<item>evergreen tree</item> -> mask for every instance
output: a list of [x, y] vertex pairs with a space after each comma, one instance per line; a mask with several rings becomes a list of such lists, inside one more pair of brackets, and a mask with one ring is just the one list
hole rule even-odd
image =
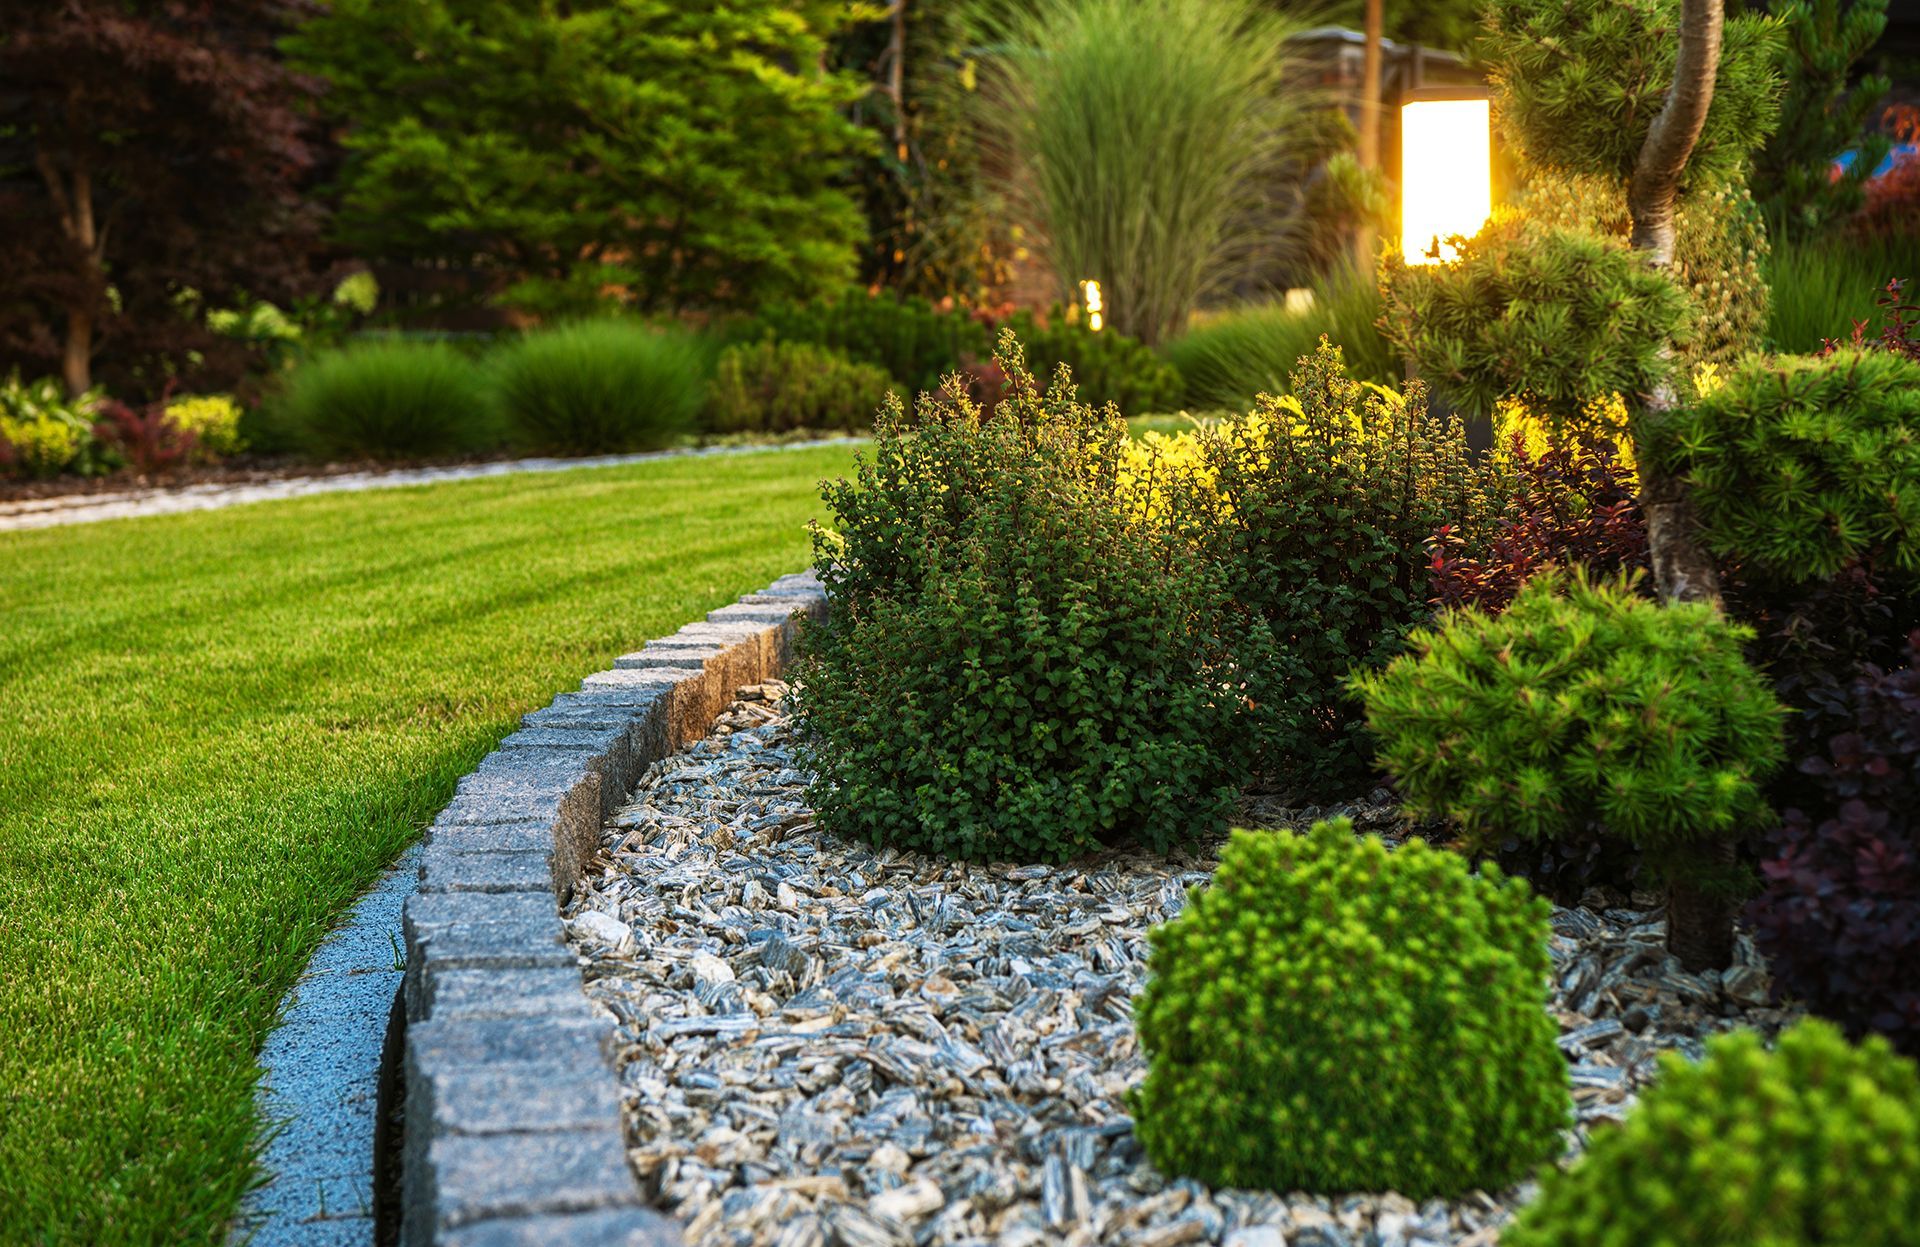
[[865, 88], [856, 79], [823, 69], [830, 40], [855, 13], [828, 0], [739, 0], [722, 7], [663, 0], [540, 0], [337, 0], [287, 44], [299, 63], [327, 82], [326, 106], [346, 127], [337, 235], [369, 258], [478, 269], [487, 285], [536, 310], [580, 308], [610, 294], [644, 308], [739, 305], [830, 289], [851, 278], [864, 224], [841, 179], [866, 139], [842, 109]]
[[[1890, 150], [1891, 139], [1866, 128], [1891, 85], [1885, 75], [1869, 74], [1850, 84], [1854, 66], [1877, 41], [1887, 25], [1887, 0], [1772, 0], [1771, 11], [1782, 22], [1787, 40], [1782, 125], [1755, 158], [1751, 187], [1775, 228], [1793, 237], [1811, 236], [1857, 211], [1865, 201], [1864, 185]], [[1855, 153], [1851, 165], [1836, 177], [1833, 172], [1833, 159], [1849, 149]]]

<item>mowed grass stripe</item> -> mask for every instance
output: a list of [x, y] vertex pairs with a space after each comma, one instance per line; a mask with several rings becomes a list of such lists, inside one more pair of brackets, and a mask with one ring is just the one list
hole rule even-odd
[[332, 922], [447, 799], [453, 786], [523, 714], [634, 646], [805, 563], [818, 479], [848, 470], [852, 452], [842, 447], [643, 464], [322, 497], [195, 514], [0, 535], [0, 1176], [0, 1243], [218, 1243], [251, 1175], [253, 1055], [284, 993]]

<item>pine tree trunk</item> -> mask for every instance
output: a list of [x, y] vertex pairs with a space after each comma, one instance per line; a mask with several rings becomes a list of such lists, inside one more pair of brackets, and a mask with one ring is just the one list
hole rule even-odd
[[62, 376], [70, 397], [77, 398], [91, 387], [91, 363], [93, 340], [93, 318], [87, 311], [69, 310], [62, 362]]
[[[1680, 178], [1702, 129], [1713, 97], [1724, 24], [1723, 0], [1682, 0], [1680, 39], [1673, 84], [1663, 108], [1651, 125], [1627, 188], [1633, 245], [1653, 268], [1665, 270], [1672, 266], [1675, 244], [1675, 210]], [[1717, 567], [1701, 541], [1696, 520], [1682, 483], [1660, 471], [1647, 455], [1640, 454], [1641, 496], [1656, 587], [1664, 602], [1720, 602]], [[1734, 902], [1726, 890], [1724, 876], [1734, 863], [1733, 845], [1723, 842], [1702, 846], [1698, 870], [1706, 878], [1692, 877], [1693, 866], [1682, 866], [1669, 881], [1668, 948], [1690, 972], [1723, 967], [1731, 960]], [[1639, 420], [1658, 419], [1678, 403], [1676, 384], [1670, 376], [1648, 394], [1638, 396]]]

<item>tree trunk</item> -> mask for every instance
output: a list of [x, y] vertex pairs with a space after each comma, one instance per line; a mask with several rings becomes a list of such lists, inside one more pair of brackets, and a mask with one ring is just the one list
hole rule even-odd
[[36, 162], [56, 209], [65, 236], [77, 247], [88, 270], [87, 292], [77, 297], [85, 301], [70, 305], [62, 363], [63, 378], [71, 397], [77, 397], [91, 387], [91, 363], [95, 326], [95, 302], [92, 289], [103, 273], [105, 244], [104, 233], [96, 227], [90, 172], [84, 158], [74, 157], [71, 175], [63, 174], [50, 152], [41, 148], [36, 154]]
[[[1383, 21], [1383, 0], [1367, 0], [1365, 11], [1363, 65], [1360, 92], [1360, 114], [1357, 157], [1361, 168], [1368, 173], [1376, 171], [1380, 164], [1380, 151]], [[1362, 222], [1355, 231], [1355, 264], [1362, 275], [1372, 274], [1376, 236], [1371, 223]]]
[[70, 397], [78, 397], [91, 387], [90, 367], [93, 336], [93, 318], [89, 312], [73, 308], [69, 312], [62, 361], [62, 376]]
[[[1675, 245], [1675, 211], [1680, 179], [1704, 125], [1714, 92], [1724, 24], [1723, 0], [1683, 0], [1673, 85], [1661, 110], [1651, 124], [1628, 185], [1628, 206], [1632, 224], [1632, 244], [1656, 270], [1671, 268]], [[1640, 454], [1641, 496], [1656, 587], [1663, 601], [1720, 603], [1717, 568], [1701, 541], [1696, 520], [1682, 483], [1662, 472]], [[1668, 948], [1690, 972], [1723, 967], [1731, 960], [1734, 905], [1723, 876], [1734, 860], [1731, 842], [1702, 845], [1699, 862], [1680, 865], [1669, 882]], [[1679, 392], [1670, 377], [1638, 399], [1640, 420], [1657, 419], [1677, 406]]]

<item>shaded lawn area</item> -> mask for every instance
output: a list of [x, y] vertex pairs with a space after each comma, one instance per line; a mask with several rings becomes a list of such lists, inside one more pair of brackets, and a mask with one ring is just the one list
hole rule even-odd
[[818, 479], [850, 472], [852, 451], [843, 447], [693, 459], [343, 495], [0, 536], [0, 1176], [0, 1243], [218, 1242], [250, 1176], [256, 1050], [284, 993], [333, 921], [449, 798], [453, 784], [529, 711], [629, 649], [806, 563]]

